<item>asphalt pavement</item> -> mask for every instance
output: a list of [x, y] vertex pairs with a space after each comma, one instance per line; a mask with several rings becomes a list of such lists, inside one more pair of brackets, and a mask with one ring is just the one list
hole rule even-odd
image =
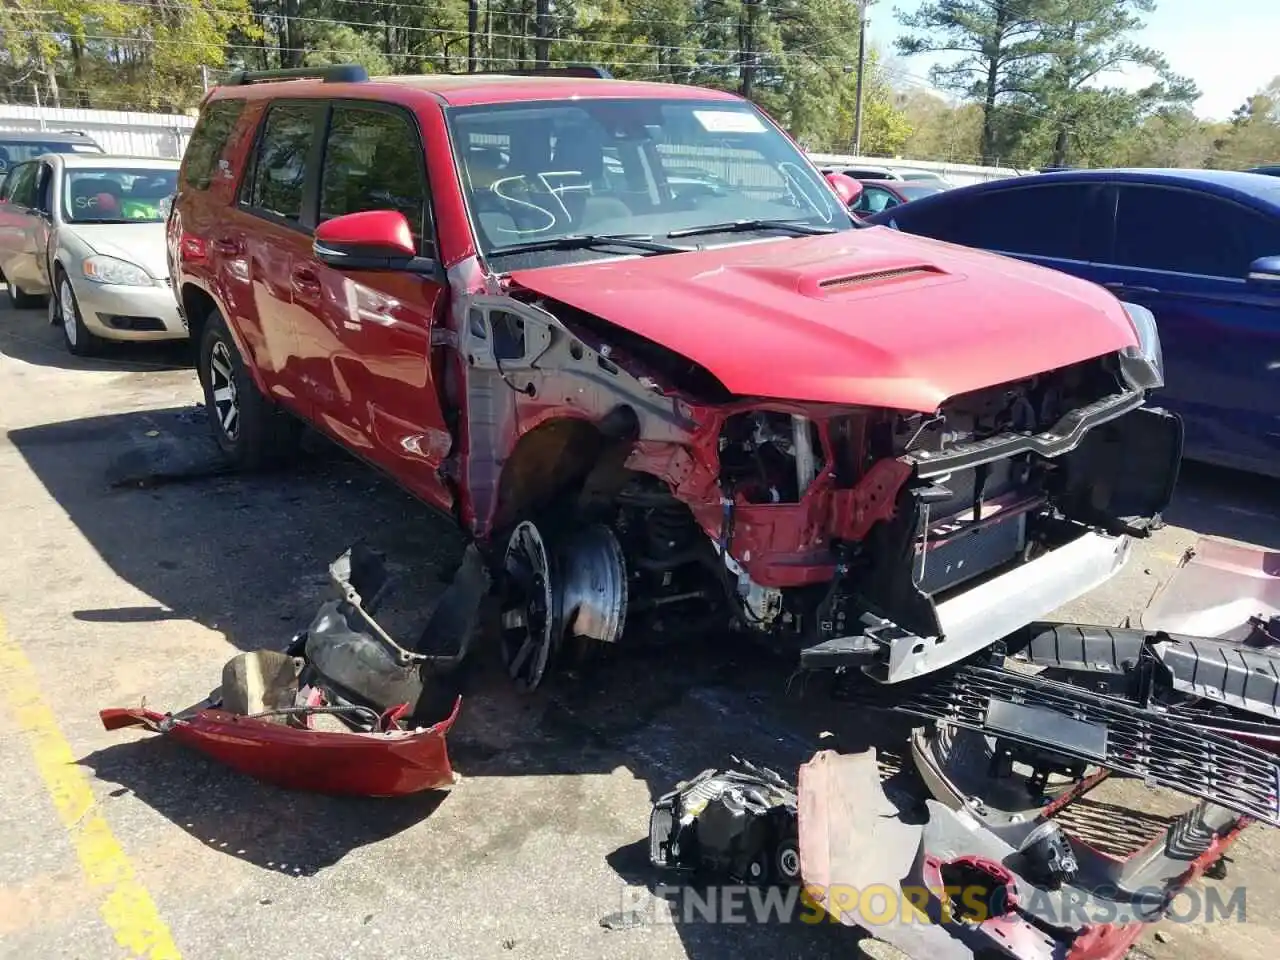
[[[903, 747], [904, 725], [833, 705], [800, 706], [782, 690], [787, 666], [755, 649], [719, 636], [677, 651], [626, 651], [576, 672], [560, 672], [537, 695], [518, 695], [500, 675], [491, 649], [467, 681], [463, 710], [449, 747], [462, 779], [452, 791], [397, 800], [342, 800], [285, 792], [235, 774], [154, 735], [103, 731], [96, 711], [109, 706], [184, 707], [216, 687], [222, 665], [236, 651], [279, 646], [305, 626], [326, 592], [328, 562], [359, 538], [384, 551], [426, 609], [460, 558], [460, 539], [450, 526], [364, 466], [319, 442], [289, 469], [252, 478], [223, 474], [208, 440], [194, 375], [181, 348], [119, 347], [92, 361], [71, 358], [41, 312], [0, 312], [0, 958], [230, 958], [617, 958], [855, 957], [857, 934], [834, 924], [615, 924], [611, 918], [640, 902], [632, 892], [656, 881], [645, 848], [650, 801], [680, 780], [738, 753], [791, 772], [817, 748], [854, 750], [873, 742], [889, 764]], [[1188, 467], [1165, 529], [1139, 545], [1122, 575], [1059, 614], [1064, 618], [1115, 625], [1140, 612], [1186, 548], [1206, 534], [1280, 548], [1274, 483], [1225, 472]], [[1138, 948], [1152, 958], [1267, 958], [1279, 926], [1276, 832], [1255, 826], [1237, 846], [1224, 887], [1246, 886], [1248, 922], [1161, 924]], [[1117, 788], [1137, 807], [1155, 794], [1132, 781]]]

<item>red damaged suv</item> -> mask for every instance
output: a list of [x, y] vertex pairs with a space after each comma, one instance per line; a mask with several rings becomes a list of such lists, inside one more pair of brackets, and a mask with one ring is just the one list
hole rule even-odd
[[1089, 283], [1044, 268], [856, 223], [847, 210], [859, 187], [838, 174], [825, 179], [791, 139], [750, 103], [724, 92], [665, 84], [614, 81], [596, 70], [368, 78], [358, 66], [240, 75], [208, 95], [185, 159], [168, 229], [169, 272], [194, 341], [213, 432], [229, 459], [249, 469], [286, 455], [305, 421], [388, 474], [427, 504], [449, 513], [485, 551], [502, 585], [502, 645], [514, 680], [534, 687], [561, 645], [662, 635], [690, 640], [730, 625], [894, 683], [956, 663], [1105, 581], [1127, 561], [1130, 538], [1156, 526], [1175, 484], [1183, 433], [1177, 418], [1143, 405], [1164, 376], [1153, 317]]

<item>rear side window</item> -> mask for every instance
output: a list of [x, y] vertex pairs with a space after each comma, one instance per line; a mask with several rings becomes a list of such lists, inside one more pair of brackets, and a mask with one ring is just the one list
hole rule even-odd
[[1240, 279], [1244, 277], [1252, 260], [1280, 252], [1280, 229], [1262, 215], [1225, 199], [1186, 190], [1146, 186], [1121, 186], [1117, 203], [1114, 263], [1121, 265], [1175, 272]]
[[324, 114], [312, 103], [277, 103], [270, 108], [258, 143], [252, 183], [248, 191], [248, 203], [252, 208], [295, 223], [301, 221], [312, 147], [319, 135], [319, 122]]
[[1000, 190], [972, 196], [961, 214], [953, 218], [948, 226], [950, 235], [935, 234], [925, 230], [917, 231], [945, 240], [979, 248], [1013, 254], [1061, 259], [1086, 260], [1090, 257], [1086, 245], [1090, 233], [1088, 220], [1097, 188], [1087, 184], [1064, 184]]
[[187, 186], [200, 190], [208, 189], [218, 169], [231, 134], [245, 107], [245, 100], [219, 100], [207, 106], [193, 130], [184, 158], [184, 179]]
[[320, 221], [351, 213], [379, 209], [397, 210], [407, 218], [420, 251], [427, 226], [427, 188], [424, 165], [424, 153], [418, 132], [407, 116], [398, 112], [339, 104], [333, 107], [321, 176]]

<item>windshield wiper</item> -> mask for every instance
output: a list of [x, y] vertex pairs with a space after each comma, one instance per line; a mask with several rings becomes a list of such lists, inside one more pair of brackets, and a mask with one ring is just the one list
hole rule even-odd
[[609, 234], [605, 235], [582, 234], [554, 237], [517, 243], [495, 248], [488, 253], [490, 257], [501, 255], [543, 251], [587, 249], [604, 246], [624, 247], [654, 253], [688, 252], [692, 248], [655, 241], [651, 235], [633, 234]]
[[832, 234], [836, 228], [813, 225], [798, 220], [776, 219], [742, 219], [680, 229], [669, 232], [666, 236], [671, 239], [726, 232], [738, 232], [768, 229], [790, 230], [802, 235]]

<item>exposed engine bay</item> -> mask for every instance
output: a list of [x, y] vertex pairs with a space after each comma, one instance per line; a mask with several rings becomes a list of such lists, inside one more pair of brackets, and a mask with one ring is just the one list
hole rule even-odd
[[[470, 490], [493, 491], [490, 507], [473, 497], [472, 527], [494, 540], [504, 599], [504, 650], [512, 678], [527, 689], [538, 685], [561, 647], [692, 637], [711, 629], [739, 629], [784, 649], [812, 650], [892, 684], [954, 663], [1104, 582], [1128, 560], [1128, 538], [1158, 526], [1176, 479], [1183, 434], [1178, 418], [1147, 407], [1121, 356], [1107, 356], [952, 398], [931, 414], [736, 398], [718, 392], [710, 375], [669, 352], [564, 305], [502, 299], [500, 308], [470, 310], [473, 352], [468, 372], [472, 408], [491, 409], [465, 463]], [[551, 390], [611, 404], [599, 421], [547, 419], [538, 399]], [[540, 417], [488, 480], [478, 443], [517, 427], [526, 406]], [[489, 351], [495, 375], [484, 373]]]

